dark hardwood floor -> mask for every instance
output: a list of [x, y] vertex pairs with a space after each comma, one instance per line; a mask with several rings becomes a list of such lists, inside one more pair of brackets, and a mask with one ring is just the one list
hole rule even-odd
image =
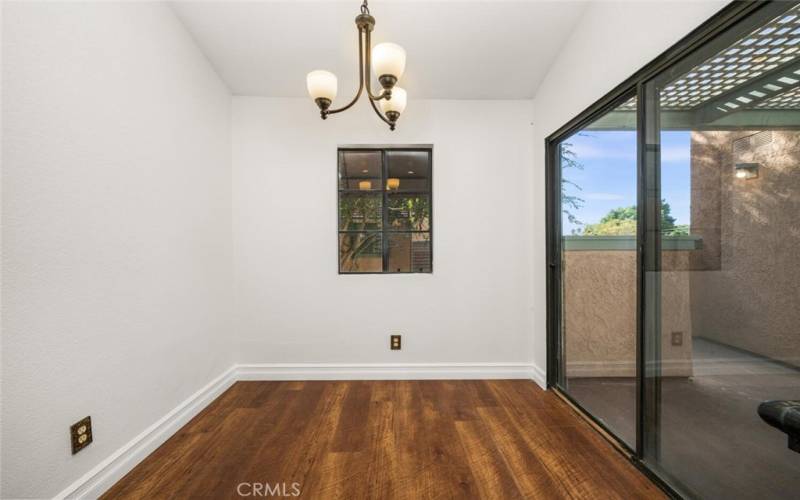
[[542, 391], [534, 382], [519, 380], [463, 381], [368, 381], [238, 382], [104, 494], [103, 498], [232, 498], [300, 492], [300, 498], [338, 499], [517, 498], [661, 498], [665, 495], [553, 393]]

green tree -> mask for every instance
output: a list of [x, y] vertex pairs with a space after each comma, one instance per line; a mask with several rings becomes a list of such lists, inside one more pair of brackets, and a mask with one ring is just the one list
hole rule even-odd
[[[339, 198], [339, 229], [348, 233], [339, 233], [339, 256], [341, 270], [359, 270], [360, 258], [382, 256], [383, 235], [379, 232], [383, 229], [383, 198], [381, 192], [369, 193], [341, 194]], [[388, 197], [387, 212], [388, 225], [394, 229], [424, 231], [430, 231], [430, 200], [428, 196], [408, 194]]]
[[[620, 207], [610, 210], [597, 224], [587, 224], [582, 234], [587, 235], [635, 235], [637, 228], [637, 210], [636, 206], [629, 206], [627, 207]], [[662, 235], [669, 236], [688, 235], [689, 225], [676, 225], [676, 220], [671, 214], [671, 208], [668, 202], [662, 199], [661, 208], [661, 229]]]
[[430, 230], [430, 206], [429, 197], [425, 195], [413, 195], [409, 194], [408, 196], [393, 196], [388, 199], [388, 223], [394, 229], [424, 231]]
[[565, 172], [569, 169], [583, 170], [583, 165], [579, 162], [576, 154], [572, 149], [572, 144], [568, 142], [563, 142], [560, 147], [561, 173], [561, 193], [562, 209], [563, 213], [572, 224], [579, 225], [584, 225], [573, 212], [583, 207], [585, 200], [577, 195], [568, 193], [569, 186], [582, 192], [581, 187], [572, 181], [568, 180], [565, 176]]
[[637, 211], [634, 205], [629, 207], [620, 207], [613, 209], [606, 214], [598, 223], [586, 225], [582, 234], [591, 236], [608, 235], [635, 235], [637, 228]]
[[380, 230], [382, 226], [382, 195], [352, 195], [342, 194], [339, 199], [339, 228], [343, 231], [360, 231], [348, 233], [340, 233], [339, 240], [339, 250], [340, 268], [346, 270], [359, 270], [359, 257], [379, 255], [381, 251], [381, 235], [372, 231]]

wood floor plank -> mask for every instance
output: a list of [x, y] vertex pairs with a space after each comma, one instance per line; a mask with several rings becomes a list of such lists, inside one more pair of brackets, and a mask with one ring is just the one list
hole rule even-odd
[[282, 466], [278, 475], [279, 482], [284, 483], [311, 484], [315, 481], [314, 477], [316, 467], [326, 453], [337, 427], [341, 413], [343, 400], [350, 384], [343, 381], [326, 386], [326, 391], [305, 427], [304, 431], [292, 447], [284, 451], [282, 459]]
[[451, 418], [453, 420], [473, 420], [477, 418], [475, 411], [475, 402], [471, 397], [473, 392], [466, 390], [467, 386], [462, 383], [462, 381], [443, 380], [441, 381], [428, 381], [422, 385], [423, 395], [441, 415]]
[[503, 408], [495, 407], [491, 408], [482, 408], [478, 410], [490, 433], [516, 480], [523, 495], [527, 498], [571, 498], [568, 492], [547, 468], [539, 455], [526, 442], [519, 428], [515, 426]]
[[[576, 451], [566, 446], [565, 440], [561, 435], [579, 432], [577, 425], [586, 423], [575, 421], [578, 417], [574, 415], [565, 422], [549, 422], [542, 414], [544, 407], [540, 406], [527, 411], [520, 405], [520, 401], [508, 385], [491, 384], [511, 421], [524, 441], [541, 459], [545, 467], [554, 473], [560, 485], [574, 498], [587, 498], [595, 495], [608, 496], [606, 481], [602, 480], [602, 474], [613, 472], [603, 463], [586, 465]], [[606, 452], [611, 452], [610, 446]]]
[[320, 425], [332, 437], [333, 430], [328, 413], [340, 404], [346, 386], [340, 383], [330, 384], [319, 382], [307, 382], [300, 387], [294, 384], [289, 386], [289, 392], [296, 394], [293, 407], [284, 409], [282, 418], [262, 436], [258, 436], [261, 445], [253, 455], [242, 457], [243, 472], [236, 475], [239, 482], [249, 482], [290, 484], [294, 482], [302, 482], [300, 478], [308, 472], [307, 461], [316, 459], [317, 446], [324, 443], [325, 436], [320, 436]]
[[522, 499], [523, 496], [514, 477], [509, 470], [506, 463], [483, 423], [477, 420], [457, 421], [454, 424], [458, 432], [463, 449], [473, 475], [476, 480], [476, 488], [482, 498]]
[[420, 497], [428, 499], [447, 498], [478, 498], [478, 493], [475, 487], [475, 480], [460, 444], [453, 420], [444, 416], [434, 409], [430, 401], [425, 401], [420, 416], [422, 431], [421, 448], [425, 462], [419, 485]]
[[424, 438], [421, 421], [423, 408], [421, 391], [416, 383], [408, 381], [402, 381], [398, 383], [394, 407], [393, 432], [395, 443], [394, 452], [396, 456], [398, 473], [398, 482], [403, 491], [413, 492], [417, 490], [416, 484], [426, 466], [423, 454], [419, 452], [419, 448]]
[[314, 492], [313, 497], [328, 499], [348, 499], [357, 500], [364, 497], [366, 490], [362, 487], [363, 479], [363, 469], [360, 465], [364, 463], [365, 452], [337, 452], [327, 452], [322, 458], [317, 475], [305, 486], [305, 498], [312, 498], [307, 492]]
[[[255, 450], [252, 440], [240, 439], [241, 436], [257, 435], [260, 422], [258, 410], [254, 408], [244, 407], [232, 411], [221, 428], [209, 435], [200, 453], [191, 453], [187, 456], [195, 458], [192, 462], [194, 467], [201, 466], [204, 472], [202, 475], [193, 473], [171, 478], [170, 483], [178, 484], [187, 497], [197, 497], [202, 496], [208, 491], [219, 491], [228, 492], [234, 487], [231, 477], [238, 470], [241, 465], [240, 457], [252, 454]], [[158, 484], [152, 491], [162, 490], [162, 485]]]
[[406, 485], [399, 484], [398, 475], [398, 469], [395, 451], [397, 447], [393, 430], [394, 406], [393, 401], [373, 401], [370, 409], [367, 427], [370, 438], [368, 445], [369, 455], [364, 479], [367, 487], [366, 498], [376, 498], [387, 499], [396, 498]]
[[347, 390], [331, 449], [336, 452], [345, 451], [363, 451], [367, 437], [367, 429], [364, 424], [367, 420], [369, 414], [371, 397], [372, 397], [371, 384], [363, 381], [353, 381], [348, 384]]
[[291, 493], [295, 483], [302, 499], [387, 499], [637, 498], [664, 498], [663, 494], [554, 394], [543, 391], [529, 380], [449, 381], [343, 381], [237, 382], [102, 496], [106, 498], [238, 498], [278, 491]]

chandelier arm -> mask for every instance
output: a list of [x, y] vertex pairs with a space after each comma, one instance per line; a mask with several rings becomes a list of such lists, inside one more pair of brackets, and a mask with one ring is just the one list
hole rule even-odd
[[367, 31], [366, 36], [366, 43], [367, 49], [365, 58], [366, 58], [365, 78], [364, 78], [367, 94], [371, 102], [383, 99], [390, 99], [392, 93], [385, 90], [380, 95], [373, 95], [371, 91], [371, 40], [370, 31]]
[[325, 115], [338, 113], [346, 110], [353, 106], [359, 99], [364, 89], [364, 76], [363, 51], [362, 31], [359, 28], [359, 88], [355, 96], [349, 104], [337, 109], [330, 109], [325, 111]]
[[370, 99], [369, 101], [371, 106], [375, 112], [385, 123], [389, 125], [391, 130], [394, 130], [395, 124], [393, 123], [382, 114], [376, 105], [374, 100]]

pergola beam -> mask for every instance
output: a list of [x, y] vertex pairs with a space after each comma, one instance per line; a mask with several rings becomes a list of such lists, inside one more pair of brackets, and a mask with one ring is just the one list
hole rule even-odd
[[[767, 109], [746, 109], [741, 111], [729, 113], [711, 122], [697, 122], [693, 110], [666, 110], [661, 112], [660, 123], [662, 130], [726, 130], [754, 128], [759, 130], [776, 129], [800, 129], [800, 109], [791, 110]], [[613, 131], [636, 130], [636, 111], [612, 111], [586, 127], [586, 131]]]

